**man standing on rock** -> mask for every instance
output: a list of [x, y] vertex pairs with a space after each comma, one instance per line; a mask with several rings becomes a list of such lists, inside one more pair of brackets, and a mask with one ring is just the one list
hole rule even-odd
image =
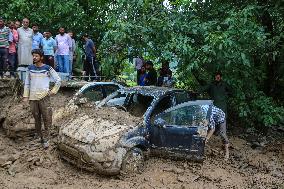
[[[34, 49], [32, 52], [33, 60], [33, 64], [30, 65], [26, 74], [25, 86], [24, 87], [24, 93], [23, 97], [26, 102], [29, 100], [32, 113], [35, 120], [35, 127], [37, 132], [41, 139], [44, 149], [47, 149], [49, 146], [49, 129], [52, 124], [52, 110], [50, 104], [50, 96], [56, 94], [60, 87], [61, 81], [59, 76], [54, 69], [50, 66], [43, 63], [43, 54], [42, 50], [38, 49]], [[55, 81], [54, 88], [50, 89], [50, 84], [52, 78]], [[41, 118], [43, 118], [44, 126], [44, 130], [42, 129]]]

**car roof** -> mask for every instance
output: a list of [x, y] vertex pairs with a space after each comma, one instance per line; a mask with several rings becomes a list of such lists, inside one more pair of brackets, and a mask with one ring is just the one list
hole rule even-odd
[[115, 82], [91, 82], [91, 83], [89, 82], [87, 83], [82, 87], [80, 89], [78, 92], [80, 93], [86, 89], [91, 86], [100, 85], [115, 85], [119, 87], [119, 88], [123, 88], [124, 87], [120, 84]]
[[135, 87], [131, 87], [120, 89], [119, 91], [123, 93], [135, 93], [142, 94], [148, 96], [153, 96], [155, 97], [163, 95], [167, 93], [176, 92], [186, 92], [185, 90], [172, 88], [165, 87], [149, 86], [133, 86]]

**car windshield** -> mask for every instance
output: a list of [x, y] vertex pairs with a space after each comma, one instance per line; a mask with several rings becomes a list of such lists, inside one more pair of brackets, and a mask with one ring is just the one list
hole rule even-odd
[[121, 107], [132, 115], [136, 117], [142, 117], [152, 102], [153, 101], [153, 97], [137, 93], [130, 93], [116, 92], [112, 94], [109, 99], [108, 98], [104, 104], [104, 105], [108, 106], [112, 106]]

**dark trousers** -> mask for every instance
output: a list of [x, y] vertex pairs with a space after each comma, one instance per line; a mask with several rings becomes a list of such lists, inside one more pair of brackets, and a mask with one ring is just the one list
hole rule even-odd
[[8, 58], [9, 66], [9, 70], [11, 75], [15, 76], [16, 68], [16, 53], [9, 53]]
[[140, 76], [141, 72], [141, 70], [137, 70], [137, 79], [136, 77], [137, 81], [137, 85], [139, 85]]
[[[93, 81], [97, 75], [98, 77], [99, 75], [99, 66], [95, 59], [95, 57], [87, 57], [85, 62], [84, 65], [84, 71], [86, 72], [86, 76], [91, 76], [91, 81]], [[85, 77], [86, 82], [88, 79], [88, 77]]]
[[[49, 128], [51, 127], [52, 123], [52, 109], [50, 105], [50, 97], [46, 97], [40, 100], [31, 100], [30, 102], [30, 106], [33, 116], [35, 120], [35, 128], [38, 134], [41, 138], [43, 140], [48, 140], [49, 136]], [[42, 129], [41, 116], [43, 119], [44, 125], [44, 129]]]
[[1, 46], [0, 51], [0, 76], [3, 76], [3, 72], [6, 71], [7, 62], [8, 56], [8, 49], [6, 48], [2, 48]]
[[54, 69], [55, 69], [54, 60], [54, 56], [50, 55], [44, 55], [44, 64], [46, 64], [50, 66]]

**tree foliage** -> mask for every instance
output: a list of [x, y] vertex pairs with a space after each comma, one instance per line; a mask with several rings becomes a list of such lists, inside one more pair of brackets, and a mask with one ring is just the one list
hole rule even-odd
[[[139, 55], [154, 60], [157, 66], [164, 60], [177, 62], [176, 73], [179, 86], [185, 88], [195, 89], [201, 84], [197, 82], [203, 80], [210, 81], [215, 70], [222, 70], [225, 79], [233, 88], [234, 94], [230, 101], [231, 113], [236, 116], [247, 125], [255, 124], [269, 126], [280, 124], [283, 120], [284, 84], [284, 67], [283, 63], [284, 57], [284, 31], [284, 6], [282, 0], [242, 0], [238, 1], [228, 0], [198, 0], [194, 1], [178, 0], [163, 1], [159, 0], [125, 0], [107, 1], [99, 0], [95, 1], [89, 0], [36, 1], [18, 0], [9, 3], [7, 7], [3, 7], [4, 16], [10, 18], [20, 18], [26, 16], [34, 22], [40, 23], [43, 29], [50, 27], [56, 31], [59, 25], [64, 25], [78, 33], [91, 33], [97, 43], [99, 56], [104, 67], [108, 70], [108, 74], [120, 74], [125, 66], [125, 60]], [[0, 0], [1, 4], [5, 2]]]

